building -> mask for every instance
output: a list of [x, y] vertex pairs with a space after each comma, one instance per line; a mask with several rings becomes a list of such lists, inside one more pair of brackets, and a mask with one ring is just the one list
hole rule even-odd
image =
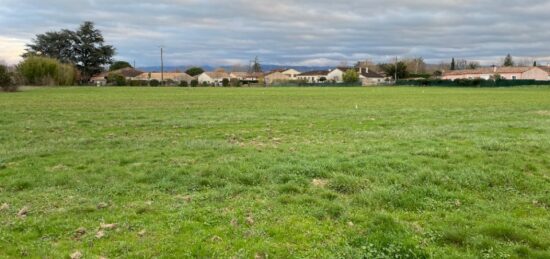
[[508, 80], [536, 80], [538, 81], [549, 80], [549, 72], [543, 68], [539, 67], [495, 67], [491, 68], [484, 68], [464, 70], [459, 70], [451, 71], [444, 73], [442, 78], [445, 80], [468, 79], [484, 79], [486, 80], [500, 76], [500, 78]]
[[220, 71], [216, 72], [205, 72], [199, 75], [198, 78], [199, 83], [202, 84], [215, 85], [217, 86], [222, 85], [223, 79], [231, 80], [230, 79], [230, 75], [225, 72]]
[[145, 72], [129, 67], [125, 68], [119, 69], [118, 70], [102, 72], [102, 73], [95, 75], [90, 78], [90, 82], [95, 85], [99, 86], [103, 86], [107, 84], [107, 79], [110, 74], [119, 74], [123, 76], [127, 80], [133, 80], [135, 77], [140, 75], [144, 73]]
[[231, 72], [229, 75], [230, 79], [236, 79], [238, 80], [242, 83], [258, 83], [260, 79], [264, 77], [264, 74], [261, 72], [251, 72], [253, 73], [245, 72]]
[[298, 80], [302, 80], [309, 83], [317, 83], [324, 82], [328, 80], [328, 74], [331, 72], [328, 70], [320, 70], [316, 71], [311, 71], [302, 73], [296, 77]]
[[290, 79], [291, 80], [296, 80], [297, 78], [297, 77], [302, 73], [294, 69], [286, 69], [282, 71], [280, 71], [283, 75], [287, 75]]
[[182, 72], [166, 72], [162, 73], [158, 72], [150, 72], [146, 73], [143, 73], [131, 79], [134, 80], [147, 81], [156, 80], [160, 82], [164, 79], [164, 82], [171, 81], [178, 83], [184, 81], [188, 83], [190, 83], [194, 78], [187, 74]]
[[546, 66], [539, 66], [539, 68], [546, 72], [548, 75], [547, 79], [545, 80], [550, 80], [550, 65]]
[[327, 77], [328, 80], [334, 82], [339, 83], [343, 83], [344, 81], [343, 77], [346, 72], [351, 69], [357, 71], [360, 80], [363, 86], [373, 85], [377, 85], [382, 83], [386, 80], [384, 76], [375, 72], [371, 70], [367, 67], [356, 68], [344, 67], [338, 67], [332, 70], [331, 70]]
[[276, 70], [273, 71], [265, 75], [265, 83], [268, 85], [270, 85], [277, 82], [281, 82], [290, 81], [291, 79], [291, 77], [289, 75], [285, 74], [283, 74], [283, 72]]
[[358, 68], [359, 76], [359, 78], [363, 86], [376, 85], [383, 84], [388, 78], [383, 75], [373, 71], [367, 67], [360, 67], [362, 68]]

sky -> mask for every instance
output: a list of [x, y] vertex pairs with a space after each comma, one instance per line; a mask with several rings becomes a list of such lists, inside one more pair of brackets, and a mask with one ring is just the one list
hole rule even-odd
[[347, 1], [325, 0], [159, 0], [153, 1], [117, 0], [0, 0], [0, 62], [11, 64], [18, 62], [26, 44], [37, 34], [66, 28], [75, 30], [82, 21], [93, 21], [103, 33], [106, 41], [117, 49], [116, 60], [136, 61], [138, 67], [159, 65], [159, 46], [165, 47], [165, 65], [246, 65], [257, 55], [263, 64], [315, 66], [328, 66], [368, 59], [377, 62], [384, 62], [396, 57], [422, 57], [430, 63], [448, 62], [452, 57], [477, 61], [486, 64], [496, 63], [509, 53], [518, 58], [535, 58], [541, 63], [550, 62], [550, 32], [549, 0], [355, 0]]

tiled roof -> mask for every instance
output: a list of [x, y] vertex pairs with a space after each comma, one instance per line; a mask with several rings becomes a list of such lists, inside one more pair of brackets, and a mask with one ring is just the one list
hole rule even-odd
[[375, 72], [371, 70], [367, 71], [369, 72], [362, 71], [360, 74], [365, 77], [368, 78], [384, 78], [384, 76]]
[[495, 72], [495, 68], [484, 68], [474, 69], [460, 70], [450, 71], [445, 73], [445, 76], [461, 75], [478, 74], [497, 74], [518, 73], [523, 73], [532, 69], [534, 68], [532, 67], [498, 67]]
[[229, 74], [225, 72], [205, 72], [206, 74], [207, 75], [213, 79], [218, 79], [229, 78]]
[[538, 66], [538, 68], [539, 68], [550, 74], [550, 66]]
[[327, 70], [319, 70], [315, 71], [311, 71], [302, 73], [298, 76], [325, 76], [329, 74], [329, 71]]
[[177, 72], [166, 72], [162, 74], [158, 72], [152, 72], [150, 73], [143, 73], [135, 77], [138, 80], [158, 80], [160, 81], [162, 77], [165, 80], [184, 81], [189, 81], [193, 80], [193, 77], [185, 73]]

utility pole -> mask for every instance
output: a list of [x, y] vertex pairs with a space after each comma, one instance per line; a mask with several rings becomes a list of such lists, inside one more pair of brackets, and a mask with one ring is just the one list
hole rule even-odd
[[397, 76], [398, 64], [397, 66], [398, 62], [398, 58], [396, 56], [395, 61], [395, 75], [394, 80], [395, 78], [395, 82], [397, 85], [397, 78], [398, 80]]
[[161, 55], [161, 85], [165, 84], [164, 83], [164, 72], [163, 57], [163, 48], [162, 46], [160, 47], [161, 53], [160, 51]]
[[136, 66], [136, 63], [134, 59], [133, 63], [133, 67], [135, 70]]

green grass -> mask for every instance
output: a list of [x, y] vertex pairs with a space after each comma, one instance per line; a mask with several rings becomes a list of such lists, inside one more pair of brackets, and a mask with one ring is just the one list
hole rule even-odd
[[[0, 94], [0, 204], [10, 205], [0, 212], [0, 257], [63, 258], [78, 250], [87, 258], [149, 257], [324, 258], [527, 258], [550, 258], [550, 88], [470, 89], [434, 88], [285, 88], [270, 89], [170, 88], [35, 88], [12, 94]], [[117, 223], [116, 229], [105, 229], [103, 238], [95, 238], [102, 224]], [[29, 209], [26, 218], [17, 217], [18, 211], [25, 206]], [[80, 227], [87, 229], [84, 234], [75, 234]]]

